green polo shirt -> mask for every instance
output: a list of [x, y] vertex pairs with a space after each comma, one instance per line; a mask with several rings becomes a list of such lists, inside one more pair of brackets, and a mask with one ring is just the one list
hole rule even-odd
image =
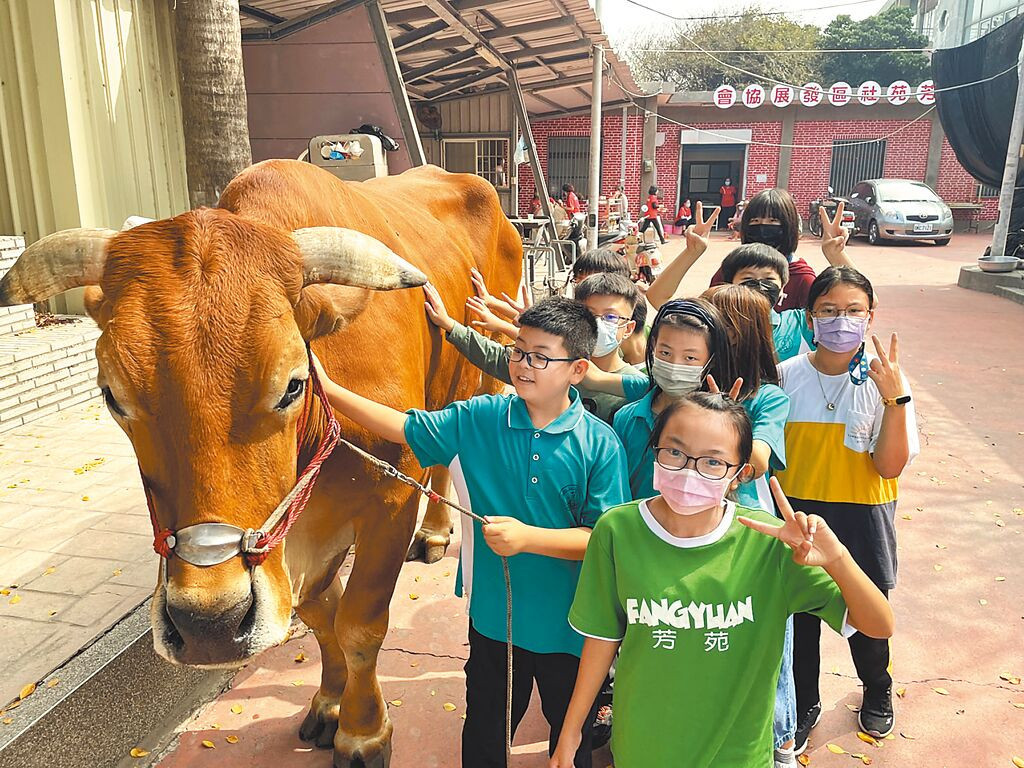
[[[544, 429], [534, 428], [524, 402], [516, 395], [489, 395], [458, 402], [438, 411], [409, 410], [404, 436], [422, 466], [448, 465], [461, 503], [479, 515], [512, 516], [531, 526], [554, 529], [592, 528], [603, 511], [629, 500], [623, 449], [611, 428], [583, 408], [578, 392], [570, 388], [570, 408]], [[581, 562], [524, 553], [509, 558], [513, 608], [513, 643], [535, 653], [582, 653], [582, 638], [571, 629], [567, 618], [581, 568]], [[457, 592], [469, 598], [469, 612], [474, 628], [487, 638], [506, 642], [506, 605], [501, 560], [486, 544], [480, 524], [462, 515], [463, 534]]]
[[[654, 453], [648, 446], [656, 417], [652, 410], [658, 389], [650, 391], [641, 399], [623, 406], [616, 414], [613, 421], [613, 427], [624, 448], [630, 488], [633, 499], [647, 498], [656, 495], [653, 485]], [[629, 381], [640, 377], [623, 377], [624, 384]], [[636, 393], [627, 391], [627, 400], [629, 395]]]
[[803, 309], [784, 310], [780, 313], [772, 309], [771, 314], [771, 319], [773, 340], [779, 362], [795, 357], [800, 354], [814, 349], [813, 332], [807, 323], [807, 312]]

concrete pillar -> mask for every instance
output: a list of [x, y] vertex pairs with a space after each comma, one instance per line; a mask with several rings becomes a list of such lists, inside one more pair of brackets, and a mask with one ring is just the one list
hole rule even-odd
[[793, 142], [796, 110], [794, 104], [789, 107], [783, 108], [782, 127], [780, 144], [785, 145], [780, 148], [779, 154], [776, 187], [784, 189], [788, 187], [790, 176], [792, 157], [792, 147], [790, 146]]
[[646, 198], [648, 189], [657, 183], [656, 145], [657, 135], [657, 97], [644, 99], [643, 106], [646, 111], [645, 116], [642, 147], [642, 168], [640, 198], [641, 205]]
[[925, 182], [931, 189], [936, 189], [939, 175], [943, 142], [945, 134], [937, 114], [933, 113], [925, 176]]

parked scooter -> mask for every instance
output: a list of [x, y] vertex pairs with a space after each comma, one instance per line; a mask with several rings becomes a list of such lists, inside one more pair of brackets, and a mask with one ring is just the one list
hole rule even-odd
[[[586, 240], [586, 214], [580, 213], [571, 216], [570, 226], [566, 239], [573, 241], [576, 245], [578, 254], [589, 248], [589, 244]], [[620, 254], [624, 252], [628, 230], [624, 228], [618, 228], [607, 232], [598, 234], [597, 248], [610, 248]]]
[[[820, 216], [820, 208], [824, 207], [829, 217], [834, 217], [840, 202], [846, 202], [843, 198], [834, 196], [834, 189], [829, 185], [826, 195], [812, 201], [809, 206], [808, 217], [808, 227], [811, 233], [820, 238], [823, 232]], [[844, 210], [841, 226], [848, 231], [851, 237], [854, 233], [855, 227], [855, 215], [852, 211]]]

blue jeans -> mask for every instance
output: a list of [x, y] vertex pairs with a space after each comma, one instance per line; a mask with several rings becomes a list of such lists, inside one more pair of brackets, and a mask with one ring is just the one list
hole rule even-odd
[[773, 745], [776, 750], [787, 742], [793, 739], [795, 735], [797, 714], [796, 709], [796, 695], [793, 674], [793, 616], [787, 618], [782, 659], [779, 678], [777, 684], [773, 728]]

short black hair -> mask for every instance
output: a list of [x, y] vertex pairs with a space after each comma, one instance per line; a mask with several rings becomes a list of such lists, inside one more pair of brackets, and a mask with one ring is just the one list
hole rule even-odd
[[637, 332], [641, 331], [645, 328], [648, 315], [648, 305], [645, 298], [642, 296], [635, 306], [634, 309], [632, 318], [635, 323], [635, 328]]
[[787, 255], [794, 253], [798, 248], [801, 228], [801, 220], [794, 199], [787, 190], [776, 188], [764, 189], [752, 197], [744, 209], [740, 224], [741, 242], [746, 243], [750, 242], [747, 229], [751, 220], [755, 218], [774, 218], [780, 221], [783, 233], [783, 240], [781, 244]]
[[580, 255], [573, 264], [571, 276], [573, 281], [579, 281], [594, 274], [603, 273], [609, 273], [620, 274], [628, 277], [630, 273], [629, 266], [623, 256], [608, 248], [599, 248], [587, 251]]
[[632, 312], [641, 298], [639, 290], [633, 282], [623, 274], [615, 273], [598, 273], [588, 277], [576, 285], [574, 296], [576, 300], [582, 302], [593, 296], [615, 296], [626, 300]]
[[851, 285], [864, 291], [867, 295], [869, 308], [873, 308], [875, 304], [875, 298], [872, 285], [866, 276], [851, 266], [830, 266], [818, 275], [809, 289], [807, 302], [807, 309], [812, 311], [818, 298], [827, 293], [836, 286], [842, 284]]
[[519, 318], [519, 326], [535, 328], [561, 338], [569, 357], [576, 359], [589, 359], [597, 342], [597, 322], [593, 315], [578, 301], [559, 296], [553, 296], [539, 302], [522, 313]]
[[657, 195], [659, 194], [659, 190], [657, 186], [656, 185], [652, 185], [649, 189], [649, 195]]
[[652, 450], [657, 447], [667, 422], [685, 405], [690, 404], [707, 411], [725, 414], [734, 427], [737, 434], [738, 450], [741, 464], [749, 463], [752, 452], [752, 427], [749, 415], [744, 407], [724, 394], [701, 391], [694, 391], [668, 404], [656, 419], [648, 444]]
[[705, 372], [715, 376], [716, 383], [729, 382], [729, 386], [736, 379], [733, 360], [724, 321], [718, 309], [704, 298], [674, 299], [666, 302], [659, 309], [653, 323], [646, 351], [646, 364], [650, 390], [658, 387], [654, 375], [654, 361], [658, 338], [663, 327], [683, 327], [692, 329], [704, 335], [710, 354], [710, 359]]
[[731, 283], [739, 271], [746, 268], [772, 268], [779, 276], [784, 287], [789, 280], [788, 259], [782, 253], [774, 248], [763, 243], [749, 243], [738, 247], [731, 251], [723, 260], [721, 264], [722, 277], [727, 283]]

